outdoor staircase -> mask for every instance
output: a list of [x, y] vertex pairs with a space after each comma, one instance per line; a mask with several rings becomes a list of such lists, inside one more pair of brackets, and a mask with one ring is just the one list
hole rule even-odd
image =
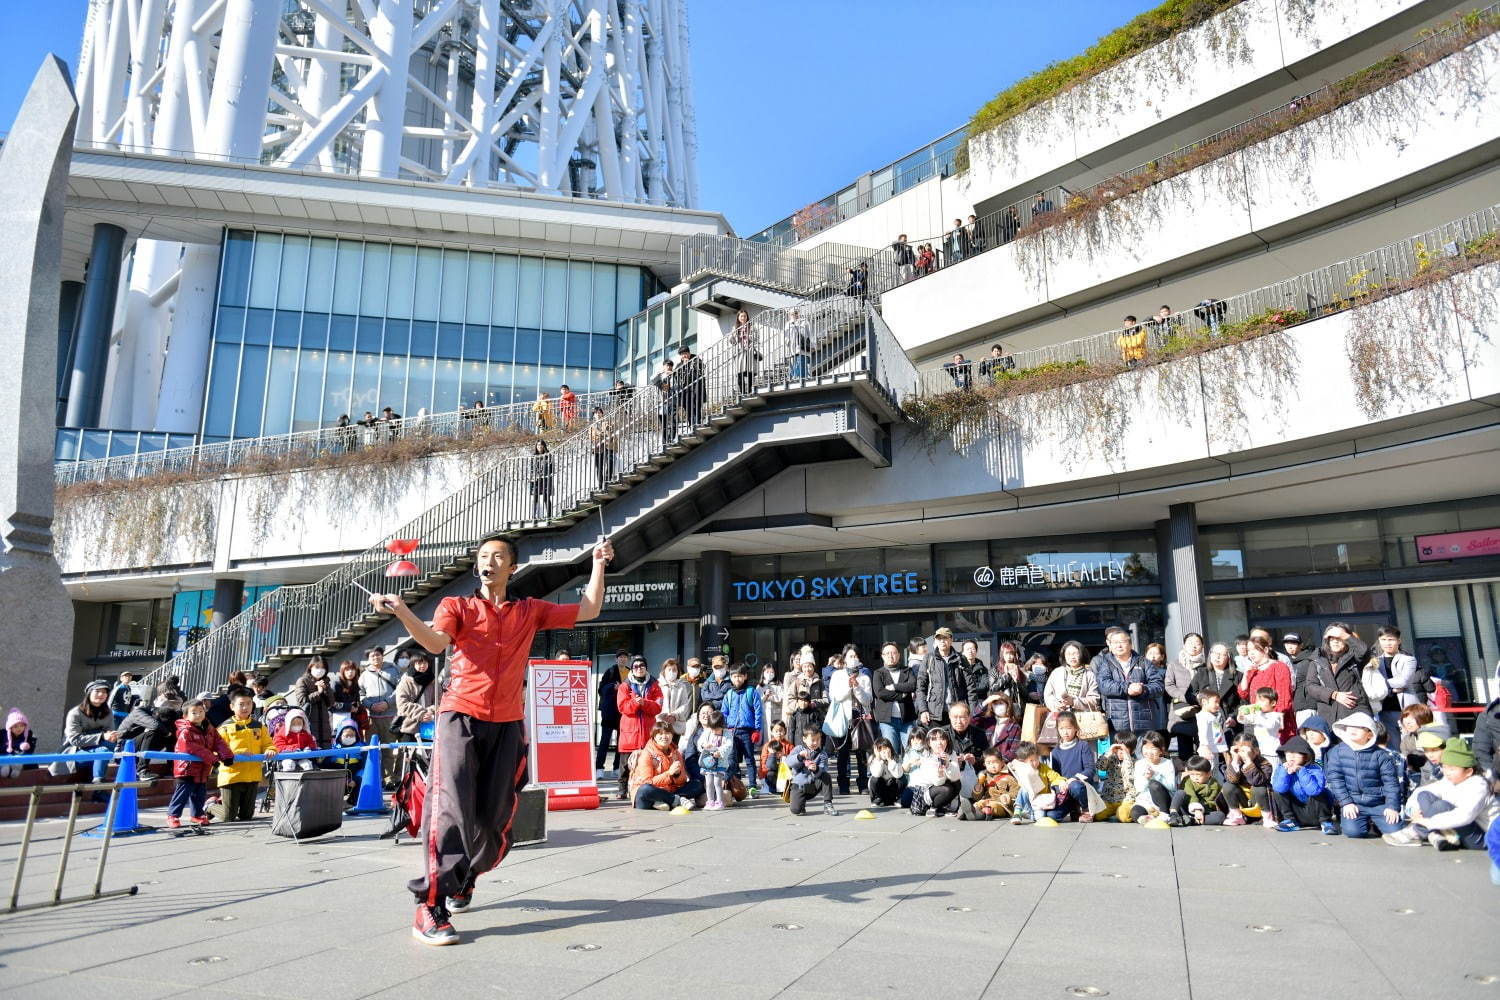
[[[826, 296], [795, 307], [810, 326], [816, 353], [807, 378], [791, 380], [788, 367], [798, 336], [786, 333], [790, 309], [758, 313], [759, 347], [766, 359], [751, 394], [738, 391], [738, 356], [731, 341], [718, 342], [702, 352], [700, 381], [689, 388], [701, 399], [703, 419], [662, 446], [661, 395], [652, 385], [639, 387], [607, 415], [616, 448], [616, 475], [602, 486], [598, 483], [590, 427], [584, 426], [552, 450], [554, 495], [561, 509], [549, 519], [534, 519], [530, 492], [534, 455], [510, 455], [392, 535], [422, 540], [409, 557], [421, 570], [396, 593], [410, 606], [429, 601], [473, 569], [473, 545], [487, 535], [503, 534], [527, 548], [569, 539], [567, 561], [527, 556], [511, 582], [514, 593], [549, 593], [581, 574], [597, 530], [589, 522], [598, 516], [619, 522], [607, 530], [616, 545], [615, 571], [624, 571], [702, 520], [703, 511], [726, 505], [791, 462], [879, 455], [878, 432], [844, 412], [847, 404], [823, 401], [838, 430], [827, 436], [835, 445], [789, 439], [784, 449], [765, 449], [753, 460], [723, 460], [736, 466], [713, 484], [717, 471], [700, 454], [757, 411], [802, 396], [857, 386], [884, 424], [900, 418], [898, 400], [916, 387], [917, 373], [869, 302], [845, 296]], [[313, 584], [281, 587], [271, 592], [145, 677], [148, 684], [176, 674], [185, 691], [215, 690], [232, 670], [287, 663], [313, 655], [332, 656], [391, 623], [391, 616], [372, 611], [361, 587], [381, 593], [393, 589], [384, 569], [393, 557], [380, 542]], [[688, 505], [679, 489], [656, 482], [663, 470], [689, 459], [699, 499]]]

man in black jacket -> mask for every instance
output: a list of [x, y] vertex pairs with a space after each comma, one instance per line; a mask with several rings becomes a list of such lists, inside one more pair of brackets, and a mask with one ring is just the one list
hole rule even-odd
[[704, 406], [706, 395], [706, 387], [702, 359], [692, 354], [688, 347], [684, 346], [678, 350], [678, 362], [674, 370], [673, 383], [677, 390], [680, 405], [685, 412], [689, 429], [695, 428], [703, 423]]
[[117, 728], [117, 746], [123, 747], [127, 740], [135, 740], [137, 751], [171, 751], [176, 743], [175, 723], [181, 715], [181, 701], [167, 693], [157, 696], [152, 704], [141, 701], [134, 706]]
[[919, 673], [916, 697], [916, 706], [920, 721], [927, 726], [948, 724], [949, 707], [957, 702], [968, 702], [969, 698], [966, 675], [960, 653], [953, 645], [953, 637], [950, 629], [943, 627], [934, 632], [934, 650], [929, 653]]
[[630, 653], [623, 648], [616, 652], [614, 665], [601, 670], [597, 690], [597, 704], [600, 726], [595, 758], [595, 771], [602, 771], [611, 743], [611, 736], [615, 737], [615, 769], [617, 773], [623, 765], [622, 756], [618, 748], [618, 739], [621, 717], [617, 699], [618, 687], [630, 663]]
[[1472, 747], [1477, 763], [1477, 767], [1494, 779], [1497, 771], [1496, 751], [1500, 749], [1500, 697], [1496, 697], [1476, 718]]
[[1317, 655], [1316, 650], [1306, 647], [1299, 633], [1289, 632], [1282, 637], [1283, 652], [1290, 663], [1293, 683], [1294, 712], [1311, 711], [1316, 708], [1306, 687], [1312, 665]]
[[983, 733], [978, 727], [971, 724], [971, 711], [968, 703], [954, 703], [949, 708], [949, 725], [944, 729], [950, 737], [951, 753], [959, 760], [960, 766], [967, 764], [977, 771], [983, 767], [982, 756], [987, 742]]

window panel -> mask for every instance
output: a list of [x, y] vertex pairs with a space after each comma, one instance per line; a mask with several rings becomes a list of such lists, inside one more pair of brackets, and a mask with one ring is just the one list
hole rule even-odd
[[301, 312], [282, 312], [278, 311], [275, 315], [273, 323], [272, 342], [275, 347], [297, 347], [300, 339], [300, 331], [302, 316]]
[[321, 350], [326, 349], [328, 342], [329, 315], [321, 313], [306, 313], [303, 317], [301, 336], [301, 346], [305, 349], [312, 349]]
[[425, 408], [429, 413], [434, 412], [432, 399], [434, 368], [434, 362], [426, 358], [412, 360], [409, 366], [407, 380], [407, 413], [414, 415], [420, 410]]
[[281, 235], [272, 233], [257, 233], [255, 240], [248, 304], [254, 307], [268, 309], [275, 307], [280, 266]]
[[340, 240], [337, 247], [333, 283], [332, 312], [352, 315], [358, 311], [364, 245], [358, 241]]
[[442, 358], [457, 359], [462, 356], [462, 327], [456, 324], [444, 323], [438, 325], [437, 346], [436, 355]]
[[565, 344], [565, 334], [548, 330], [542, 332], [540, 364], [548, 366], [558, 366], [564, 364]]
[[240, 352], [240, 346], [220, 343], [214, 346], [205, 413], [204, 433], [209, 436], [227, 437], [231, 434]]
[[497, 328], [491, 327], [489, 333], [488, 359], [493, 363], [508, 363], [514, 361], [515, 337], [515, 331], [507, 328]]
[[567, 261], [548, 259], [544, 262], [544, 284], [542, 302], [542, 319], [540, 324], [543, 329], [560, 330], [564, 328], [566, 321], [567, 293]]
[[436, 323], [429, 321], [414, 321], [411, 325], [411, 349], [410, 353], [414, 356], [434, 357], [436, 353], [437, 333]]
[[566, 338], [566, 351], [565, 362], [569, 367], [584, 368], [590, 365], [589, 358], [591, 335], [586, 333], [567, 333]]
[[488, 365], [479, 361], [466, 361], [461, 365], [460, 385], [458, 405], [467, 405], [484, 398], [488, 369]]
[[514, 359], [515, 363], [523, 365], [537, 365], [540, 355], [540, 331], [532, 329], [517, 329], [515, 336], [515, 342]]
[[464, 318], [467, 323], [487, 326], [490, 322], [492, 303], [492, 287], [494, 267], [494, 254], [474, 252], [469, 254], [468, 262], [467, 291], [467, 304]]
[[615, 308], [615, 300], [616, 266], [611, 264], [597, 263], [593, 266], [592, 285], [592, 332], [599, 334], [614, 334], [617, 323]]
[[433, 402], [433, 412], [449, 412], [457, 409], [459, 400], [460, 378], [459, 362], [452, 360], [436, 361], [435, 383]]
[[296, 392], [291, 430], [296, 431], [311, 430], [320, 426], [322, 421], [321, 411], [324, 401], [323, 375], [326, 367], [327, 352], [317, 350], [304, 350], [298, 360], [296, 376]]
[[621, 265], [618, 269], [616, 297], [616, 319], [624, 319], [640, 312], [644, 305], [643, 287], [640, 267]]
[[411, 340], [411, 324], [403, 319], [401, 320], [387, 320], [385, 325], [383, 354], [390, 355], [404, 356], [408, 353]]
[[617, 358], [618, 340], [613, 336], [594, 335], [592, 339], [592, 348], [590, 356], [592, 366], [612, 369], [619, 363]]
[[332, 307], [336, 253], [336, 241], [329, 238], [314, 238], [310, 244], [307, 273], [305, 309], [310, 312], [330, 312]]
[[360, 316], [357, 325], [356, 349], [361, 352], [377, 354], [381, 351], [383, 339], [383, 319], [367, 316]]
[[215, 339], [226, 343], [241, 343], [243, 336], [246, 309], [226, 306], [221, 306], [218, 312], [215, 330]]
[[322, 419], [325, 424], [335, 423], [340, 415], [350, 415], [352, 419], [357, 419], [358, 415], [352, 413], [351, 383], [353, 367], [353, 354], [347, 351], [330, 352], [327, 358], [327, 370], [324, 391], [324, 400]]
[[231, 231], [227, 235], [225, 243], [220, 292], [220, 304], [230, 306], [246, 306], [252, 264], [254, 235], [245, 231]]
[[589, 261], [568, 261], [568, 272], [567, 311], [565, 330], [587, 332], [592, 330], [591, 310], [592, 306], [592, 269]]
[[329, 331], [329, 349], [337, 351], [353, 351], [355, 344], [355, 331], [356, 321], [353, 316], [335, 314], [330, 318]]
[[491, 324], [497, 326], [514, 326], [516, 322], [516, 303], [518, 275], [518, 258], [514, 255], [501, 254], [494, 257], [494, 271], [492, 283], [492, 305]]
[[244, 338], [245, 343], [265, 346], [270, 344], [273, 314], [270, 310], [256, 309], [247, 310]]
[[351, 419], [360, 420], [366, 412], [377, 414], [383, 405], [379, 399], [380, 357], [374, 354], [360, 353], [355, 355], [352, 396], [350, 410]]
[[442, 251], [441, 261], [440, 316], [442, 322], [459, 323], [463, 321], [467, 299], [467, 255], [464, 251]]
[[388, 303], [386, 313], [387, 317], [402, 318], [412, 317], [416, 261], [416, 247], [404, 245], [393, 245], [391, 249], [390, 258]]
[[465, 360], [487, 361], [489, 356], [489, 330], [487, 326], [466, 325], [463, 329], [463, 350], [462, 355]]
[[271, 352], [271, 358], [263, 420], [259, 432], [266, 435], [287, 433], [291, 428], [294, 384], [296, 376], [297, 351], [287, 348], [277, 348]]
[[289, 235], [284, 237], [279, 285], [277, 293], [277, 308], [284, 310], [301, 310], [304, 306], [308, 265], [309, 237]]
[[439, 312], [439, 300], [442, 282], [442, 254], [438, 248], [419, 248], [417, 255], [413, 317], [424, 320], [437, 320]]
[[269, 353], [268, 347], [246, 344], [239, 373], [233, 432], [235, 437], [250, 437], [259, 436], [263, 409]]
[[519, 283], [517, 311], [515, 321], [518, 327], [540, 328], [542, 317], [542, 262], [539, 258], [521, 257], [519, 261]]
[[382, 365], [382, 377], [379, 395], [382, 407], [389, 405], [397, 414], [406, 414], [407, 370], [404, 358], [396, 356], [385, 356]]
[[389, 282], [390, 246], [382, 244], [367, 244], [365, 248], [361, 284], [359, 312], [367, 316], [384, 316], [387, 309]]

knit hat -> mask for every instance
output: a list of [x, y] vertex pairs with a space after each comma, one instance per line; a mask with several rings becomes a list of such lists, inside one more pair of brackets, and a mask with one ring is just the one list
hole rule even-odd
[[1367, 713], [1355, 712], [1335, 722], [1335, 729], [1362, 728], [1367, 730], [1374, 734], [1376, 730], [1376, 723]]
[[111, 688], [110, 683], [100, 680], [89, 681], [84, 688], [84, 696], [86, 700], [94, 690], [99, 689], [104, 690], [107, 694]]
[[1279, 749], [1279, 754], [1284, 758], [1288, 752], [1295, 752], [1303, 755], [1310, 760], [1314, 758], [1314, 752], [1306, 740], [1299, 736], [1294, 736], [1286, 741]]
[[5, 729], [8, 730], [18, 724], [26, 725], [29, 729], [29, 721], [25, 714], [18, 708], [11, 708], [8, 713], [5, 722]]
[[1415, 743], [1423, 750], [1430, 750], [1444, 747], [1446, 743], [1445, 739], [1437, 732], [1427, 729], [1422, 729], [1416, 734]]
[[1472, 769], [1476, 767], [1476, 759], [1473, 751], [1465, 741], [1460, 737], [1455, 736], [1448, 739], [1444, 746], [1441, 761], [1443, 765]]

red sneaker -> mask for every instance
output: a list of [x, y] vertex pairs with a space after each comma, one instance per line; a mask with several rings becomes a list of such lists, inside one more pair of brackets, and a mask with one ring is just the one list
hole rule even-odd
[[431, 946], [442, 946], [457, 943], [459, 939], [457, 933], [449, 921], [448, 914], [443, 908], [419, 904], [416, 908], [416, 912], [412, 932], [413, 937], [423, 944]]
[[182, 823], [179, 817], [175, 815], [168, 817], [168, 827], [174, 829], [181, 828]]
[[207, 827], [211, 821], [211, 817], [206, 814], [194, 816], [191, 822], [200, 827]]

